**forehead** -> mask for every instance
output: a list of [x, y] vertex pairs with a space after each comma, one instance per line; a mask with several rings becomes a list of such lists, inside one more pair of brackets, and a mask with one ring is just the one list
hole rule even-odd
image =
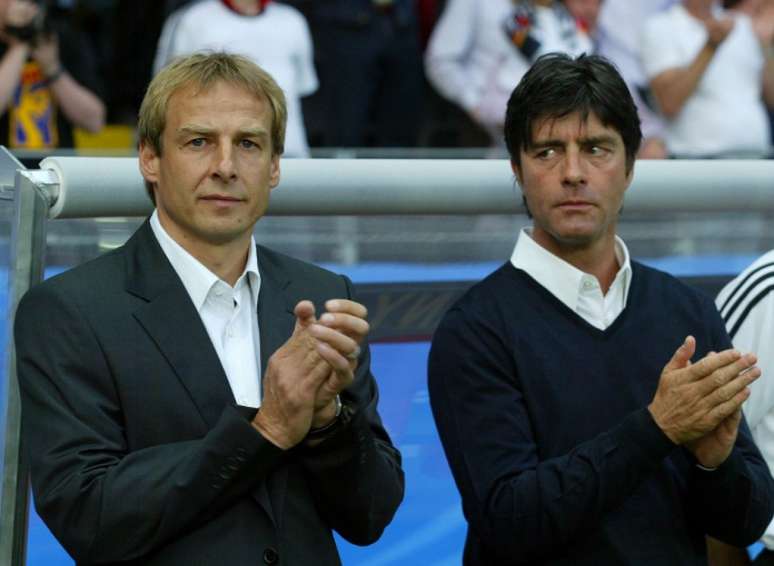
[[615, 129], [609, 126], [605, 126], [594, 112], [590, 112], [585, 116], [578, 111], [561, 117], [542, 117], [532, 121], [531, 144], [539, 144], [549, 140], [566, 141], [579, 140], [603, 136], [612, 137], [622, 142], [621, 134]]
[[186, 84], [173, 91], [168, 100], [166, 111], [166, 124], [176, 127], [183, 123], [194, 120], [210, 127], [241, 122], [257, 122], [270, 128], [272, 117], [267, 97], [257, 95], [241, 85], [219, 80], [211, 85]]

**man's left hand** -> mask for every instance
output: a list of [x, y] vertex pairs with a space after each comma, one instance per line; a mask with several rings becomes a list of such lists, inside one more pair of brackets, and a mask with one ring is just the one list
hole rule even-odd
[[367, 310], [365, 306], [354, 301], [342, 299], [333, 299], [325, 303], [326, 312], [309, 329], [310, 334], [319, 340], [318, 353], [331, 367], [330, 377], [323, 382], [319, 388], [315, 404], [315, 414], [313, 418], [312, 428], [319, 428], [330, 422], [335, 416], [336, 407], [335, 399], [338, 394], [352, 383], [357, 366], [360, 347], [370, 328], [366, 320]]
[[728, 458], [734, 446], [743, 412], [739, 409], [720, 423], [717, 427], [702, 437], [689, 442], [685, 445], [693, 454], [700, 465], [707, 468], [717, 468]]

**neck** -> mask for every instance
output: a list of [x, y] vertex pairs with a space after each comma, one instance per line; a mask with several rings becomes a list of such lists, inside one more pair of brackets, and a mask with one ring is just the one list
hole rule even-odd
[[533, 237], [538, 244], [556, 256], [584, 272], [593, 275], [599, 282], [602, 291], [605, 295], [612, 284], [619, 269], [618, 261], [615, 252], [615, 238], [613, 233], [587, 246], [577, 246], [559, 242], [538, 229], [533, 229]]
[[258, 0], [225, 0], [227, 4], [229, 4], [240, 13], [246, 15], [256, 15], [262, 11], [262, 3]]
[[686, 10], [694, 17], [701, 20], [705, 20], [712, 17], [712, 10], [715, 2], [704, 0], [684, 0], [683, 4]]
[[160, 212], [158, 218], [161, 225], [169, 236], [179, 245], [219, 278], [233, 287], [245, 269], [251, 243], [251, 234], [247, 234], [243, 237], [220, 244], [215, 244], [196, 238], [185, 232], [181, 231]]
[[235, 242], [215, 248], [211, 247], [204, 250], [197, 250], [197, 253], [187, 249], [195, 258], [221, 279], [233, 287], [245, 269], [249, 252], [249, 248], [250, 240], [246, 242], [240, 242], [238, 248]]

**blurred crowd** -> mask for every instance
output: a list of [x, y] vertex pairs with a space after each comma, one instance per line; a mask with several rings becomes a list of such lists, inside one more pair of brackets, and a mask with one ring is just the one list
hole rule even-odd
[[42, 149], [75, 145], [74, 131], [101, 132], [106, 124], [132, 129], [144, 90], [151, 77], [174, 57], [202, 49], [227, 50], [249, 56], [276, 78], [288, 97], [289, 116], [286, 156], [306, 156], [312, 147], [501, 147], [504, 110], [510, 93], [531, 64], [543, 54], [556, 51], [572, 54], [599, 53], [613, 61], [622, 73], [640, 109], [645, 137], [641, 157], [762, 157], [770, 155], [774, 101], [774, 0], [360, 0], [0, 0], [0, 144], [13, 148]]

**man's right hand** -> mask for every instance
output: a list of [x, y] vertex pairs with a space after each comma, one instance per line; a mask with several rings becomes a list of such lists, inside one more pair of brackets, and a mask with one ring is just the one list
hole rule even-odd
[[707, 32], [707, 42], [711, 47], [716, 48], [726, 39], [733, 29], [735, 22], [733, 18], [727, 18], [719, 19], [711, 18], [705, 21], [705, 25]]
[[263, 395], [261, 407], [253, 421], [255, 428], [272, 443], [283, 449], [289, 449], [303, 440], [310, 428], [315, 409], [315, 402], [318, 390], [323, 382], [329, 377], [331, 370], [330, 365], [318, 352], [319, 340], [310, 334], [309, 327], [316, 322], [314, 306], [310, 301], [301, 301], [295, 308], [296, 324], [292, 336], [270, 357], [263, 381]]
[[695, 339], [690, 335], [677, 350], [662, 372], [655, 396], [648, 408], [656, 423], [675, 444], [681, 445], [701, 437], [713, 430], [722, 422], [737, 411], [750, 394], [747, 387], [761, 375], [760, 369], [754, 366], [758, 359], [752, 354], [743, 355], [733, 349], [717, 353], [711, 353], [695, 364], [689, 363], [696, 346]]

